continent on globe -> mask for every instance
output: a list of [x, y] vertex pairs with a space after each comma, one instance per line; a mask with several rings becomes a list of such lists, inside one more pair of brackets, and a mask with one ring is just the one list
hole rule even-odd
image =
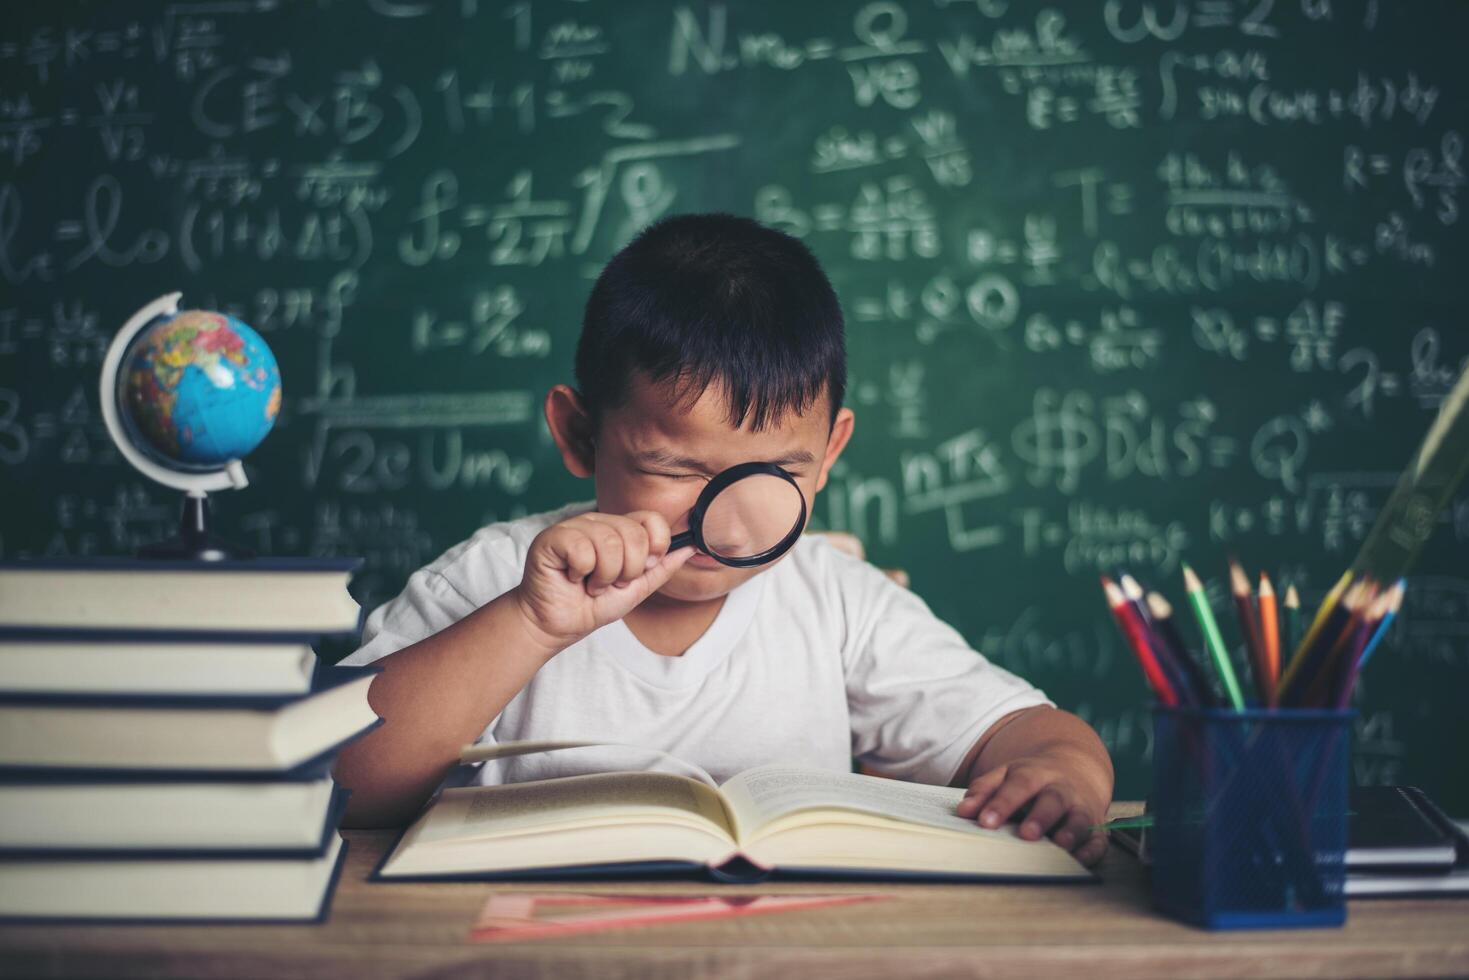
[[146, 448], [169, 464], [191, 468], [210, 468], [245, 456], [265, 438], [279, 414], [282, 390], [278, 364], [268, 346], [255, 331], [231, 315], [190, 309], [148, 327], [130, 348], [121, 368], [120, 412]]

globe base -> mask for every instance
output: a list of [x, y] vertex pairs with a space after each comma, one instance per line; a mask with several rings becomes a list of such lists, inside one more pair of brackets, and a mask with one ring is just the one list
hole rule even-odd
[[206, 561], [212, 562], [255, 558], [255, 553], [249, 549], [223, 541], [209, 531], [209, 501], [203, 493], [187, 492], [184, 498], [178, 533], [170, 538], [138, 549], [137, 557], [149, 559]]

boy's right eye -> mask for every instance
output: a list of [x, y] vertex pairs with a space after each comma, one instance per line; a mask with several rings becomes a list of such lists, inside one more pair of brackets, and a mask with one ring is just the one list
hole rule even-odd
[[698, 474], [690, 473], [671, 473], [654, 471], [640, 470], [644, 475], [677, 480], [702, 479], [704, 478]]

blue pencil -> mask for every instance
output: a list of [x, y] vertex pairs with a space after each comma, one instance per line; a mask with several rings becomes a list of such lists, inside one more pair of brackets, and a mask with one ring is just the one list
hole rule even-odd
[[1364, 667], [1383, 638], [1399, 610], [1403, 601], [1406, 583], [1406, 579], [1400, 579], [1393, 585], [1388, 611], [1384, 616], [1381, 623], [1369, 640], [1357, 664], [1358, 672]]

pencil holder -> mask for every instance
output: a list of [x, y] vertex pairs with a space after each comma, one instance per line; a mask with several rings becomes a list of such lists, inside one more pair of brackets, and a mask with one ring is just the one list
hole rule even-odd
[[1210, 929], [1340, 926], [1346, 919], [1344, 896], [1348, 766], [1353, 710], [1245, 710], [1154, 707], [1152, 829], [1149, 834], [1154, 905], [1174, 917]]

